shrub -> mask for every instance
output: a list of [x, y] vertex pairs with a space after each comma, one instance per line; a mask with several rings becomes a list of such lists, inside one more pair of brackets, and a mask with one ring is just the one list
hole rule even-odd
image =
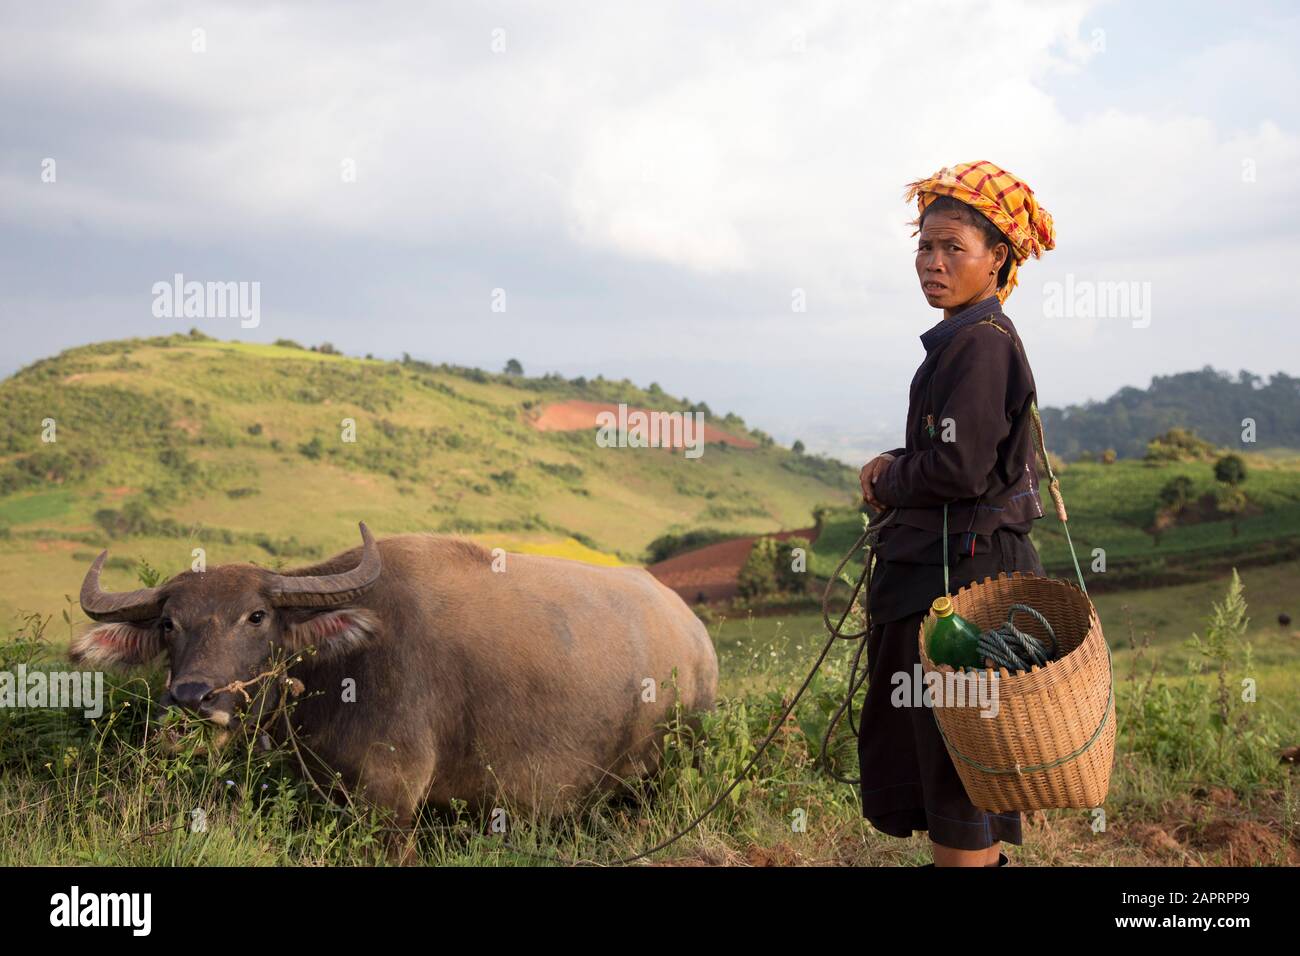
[[1238, 485], [1246, 479], [1246, 467], [1242, 458], [1235, 454], [1228, 454], [1217, 460], [1214, 466], [1214, 473], [1217, 481], [1233, 486]]
[[1145, 459], [1149, 461], [1194, 461], [1207, 460], [1214, 456], [1215, 448], [1211, 443], [1202, 439], [1189, 429], [1175, 427], [1154, 438], [1148, 443]]
[[680, 534], [670, 533], [662, 535], [652, 541], [647, 547], [647, 561], [652, 564], [660, 562], [679, 554], [735, 537], [734, 534], [711, 528], [703, 528]]
[[[1173, 774], [1175, 782], [1186, 781], [1224, 785], [1244, 791], [1275, 785], [1280, 771], [1278, 758], [1279, 726], [1267, 707], [1242, 692], [1242, 679], [1254, 672], [1250, 643], [1245, 640], [1249, 622], [1242, 584], [1235, 568], [1224, 600], [1214, 603], [1204, 638], [1194, 633], [1187, 643], [1195, 654], [1190, 678], [1181, 684], [1167, 680], [1138, 682], [1135, 693], [1122, 697], [1127, 713], [1118, 714], [1125, 750], [1157, 766], [1160, 771]], [[1213, 684], [1202, 679], [1208, 670]]]
[[1177, 510], [1185, 506], [1191, 497], [1193, 486], [1191, 479], [1183, 475], [1179, 475], [1169, 480], [1161, 489], [1159, 493], [1159, 502], [1161, 506]]
[[[1049, 450], [1047, 454], [1053, 473], [1059, 476], [1066, 468], [1066, 462], [1055, 453]], [[1040, 479], [1046, 480], [1048, 476], [1046, 465], [1035, 452], [1036, 471]]]
[[[774, 594], [798, 593], [804, 591], [807, 585], [806, 562], [810, 544], [806, 539], [797, 536], [782, 540], [769, 537], [759, 538], [755, 543], [740, 573], [738, 581], [740, 596], [749, 599], [758, 598]], [[803, 571], [796, 567], [794, 551], [797, 547], [803, 550]]]
[[741, 596], [747, 598], [760, 597], [778, 591], [776, 575], [777, 540], [769, 537], [762, 537], [755, 542], [738, 576], [738, 591]]
[[[775, 566], [775, 575], [778, 591], [785, 593], [800, 593], [806, 590], [808, 581], [807, 564], [811, 544], [807, 539], [800, 536], [794, 536], [778, 541], [776, 549]], [[796, 562], [795, 549], [801, 550], [800, 560]]]
[[299, 452], [309, 459], [315, 460], [321, 458], [324, 450], [324, 446], [319, 436], [314, 436], [309, 442], [298, 445]]

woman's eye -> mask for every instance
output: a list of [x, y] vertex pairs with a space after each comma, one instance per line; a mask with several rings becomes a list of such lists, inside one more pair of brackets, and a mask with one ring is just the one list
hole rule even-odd
[[251, 613], [248, 619], [251, 624], [258, 625], [263, 622], [265, 615], [265, 611], [259, 610]]

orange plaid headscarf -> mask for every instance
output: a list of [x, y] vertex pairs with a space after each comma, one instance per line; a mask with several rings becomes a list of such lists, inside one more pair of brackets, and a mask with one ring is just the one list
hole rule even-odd
[[[986, 160], [942, 169], [932, 176], [909, 184], [904, 201], [917, 199], [919, 215], [936, 196], [946, 195], [972, 206], [995, 224], [1009, 240], [1011, 247], [1011, 263], [1006, 284], [997, 291], [999, 301], [1004, 302], [1017, 283], [1017, 267], [1031, 255], [1037, 258], [1055, 246], [1055, 231], [1052, 217], [1037, 201], [1031, 188], [1006, 171]], [[919, 217], [911, 223], [919, 228]]]

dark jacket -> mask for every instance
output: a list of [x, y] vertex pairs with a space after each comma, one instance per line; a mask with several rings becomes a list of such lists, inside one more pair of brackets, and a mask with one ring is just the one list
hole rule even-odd
[[1000, 526], [1028, 532], [1032, 521], [1044, 514], [1039, 494], [1029, 408], [1035, 397], [1034, 379], [1017, 332], [993, 296], [932, 327], [921, 337], [927, 353], [911, 384], [905, 448], [899, 450], [875, 484], [877, 499], [896, 510], [893, 522], [937, 533], [942, 529], [943, 505], [947, 502], [949, 530], [990, 534]]
[[1033, 377], [1016, 330], [992, 296], [939, 323], [920, 337], [927, 353], [911, 384], [905, 447], [890, 451], [895, 457], [874, 485], [878, 499], [896, 512], [881, 532], [869, 598], [873, 620], [882, 623], [922, 610], [943, 591], [942, 548], [943, 505], [948, 502], [950, 589], [1007, 569], [1043, 574], [1042, 564], [1026, 533], [1042, 514], [1028, 405], [1036, 399]]

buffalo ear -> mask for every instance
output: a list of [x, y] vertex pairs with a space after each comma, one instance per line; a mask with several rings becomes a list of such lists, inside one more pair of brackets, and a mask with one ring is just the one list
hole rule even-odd
[[345, 655], [363, 647], [380, 633], [380, 619], [373, 612], [363, 608], [345, 608], [314, 612], [304, 609], [293, 609], [286, 626], [284, 641], [286, 649], [294, 653], [315, 648], [318, 659], [327, 659]]
[[92, 666], [128, 667], [148, 664], [164, 650], [158, 629], [125, 622], [110, 622], [95, 626], [73, 642], [69, 650], [69, 656], [74, 664], [88, 664]]

